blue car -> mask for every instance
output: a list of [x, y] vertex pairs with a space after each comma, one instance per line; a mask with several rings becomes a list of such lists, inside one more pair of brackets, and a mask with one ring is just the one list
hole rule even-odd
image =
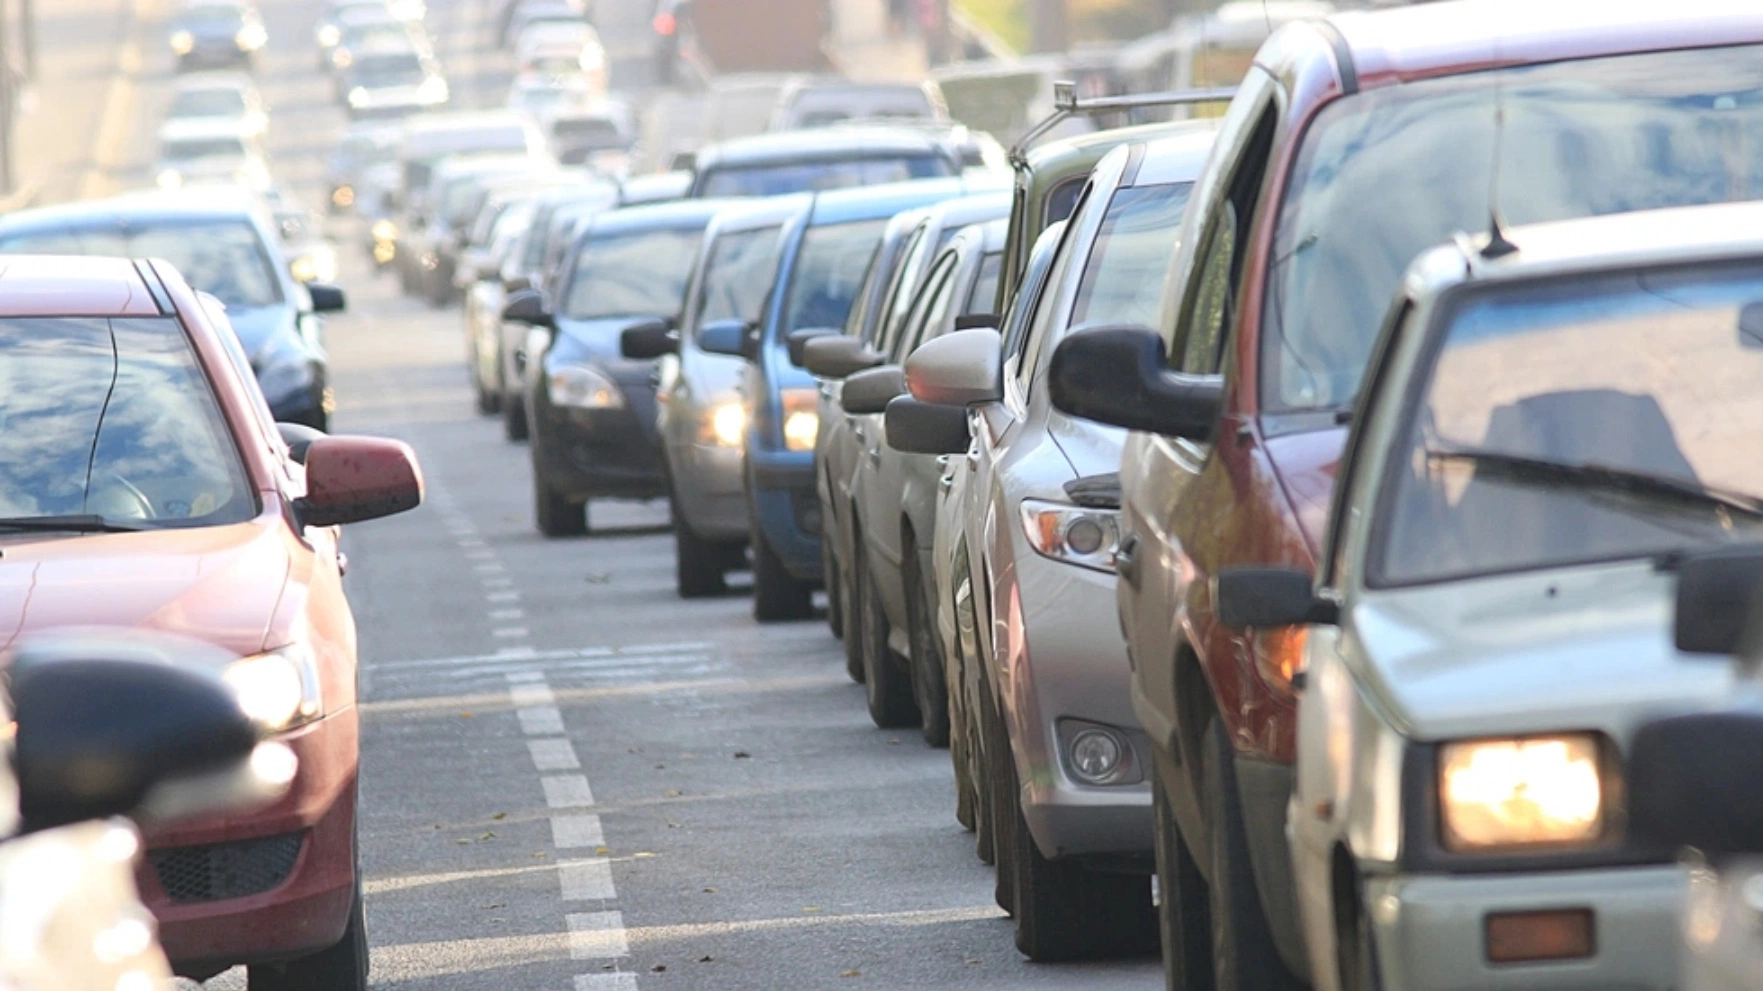
[[755, 615], [761, 622], [805, 618], [812, 614], [811, 591], [822, 582], [821, 517], [813, 461], [818, 428], [818, 387], [813, 377], [790, 362], [787, 339], [793, 331], [842, 328], [891, 218], [902, 211], [929, 205], [964, 193], [947, 182], [928, 181], [832, 191], [803, 197], [800, 210], [785, 226], [781, 258], [759, 322], [715, 321], [699, 329], [698, 343], [702, 350], [746, 358], [742, 392], [746, 407], [743, 472], [749, 510], [749, 536], [754, 568]]

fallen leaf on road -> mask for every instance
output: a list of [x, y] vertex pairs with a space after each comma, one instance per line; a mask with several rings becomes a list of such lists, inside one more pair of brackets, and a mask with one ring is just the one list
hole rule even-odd
[[533, 858], [538, 859], [544, 859], [549, 855], [545, 852], [541, 851], [533, 854]]
[[713, 961], [713, 957], [709, 955], [706, 955], [698, 959], [700, 963]]
[[654, 972], [665, 972], [667, 968], [665, 964], [657, 964], [650, 969]]
[[684, 793], [678, 789], [668, 789], [666, 792], [666, 797], [681, 797]]
[[587, 583], [595, 584], [604, 584], [609, 583], [611, 579], [611, 575], [607, 573], [592, 573], [586, 576]]
[[455, 842], [460, 845], [469, 845], [472, 841], [469, 839], [459, 839]]
[[506, 819], [508, 814], [504, 812], [498, 812], [493, 814], [491, 818], [496, 821], [500, 821]]
[[482, 840], [489, 840], [495, 838], [494, 832], [486, 832], [479, 838]]
[[751, 757], [750, 753], [743, 751], [737, 751], [732, 755], [736, 759], [747, 759]]
[[633, 859], [652, 859], [655, 855], [651, 852], [640, 852], [633, 854]]
[[460, 713], [460, 717], [468, 719], [474, 718], [474, 713], [470, 711], [464, 711]]
[[608, 855], [610, 852], [609, 847], [603, 845], [595, 847], [595, 853], [598, 855]]
[[973, 965], [979, 964], [981, 961], [976, 958], [970, 958], [964, 961], [966, 964]]
[[716, 893], [717, 889], [713, 887], [707, 887], [703, 889], [703, 893]]
[[861, 976], [861, 972], [855, 969], [851, 969], [842, 972], [840, 976], [846, 978], [853, 978]]
[[806, 913], [818, 913], [823, 910], [817, 906], [804, 906], [802, 911]]

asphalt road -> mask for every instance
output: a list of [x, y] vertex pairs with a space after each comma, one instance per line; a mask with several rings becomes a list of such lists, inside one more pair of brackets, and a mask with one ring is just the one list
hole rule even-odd
[[[823, 621], [758, 627], [745, 596], [687, 603], [675, 598], [664, 504], [595, 504], [593, 537], [548, 542], [533, 529], [526, 448], [502, 441], [497, 423], [473, 415], [459, 314], [399, 298], [391, 280], [373, 277], [346, 221], [339, 224], [351, 310], [327, 326], [338, 399], [337, 430], [398, 436], [416, 447], [428, 481], [428, 504], [411, 514], [349, 530], [345, 539], [365, 683], [362, 842], [375, 987], [402, 991], [861, 988], [1160, 988], [1154, 960], [1082, 966], [1030, 966], [1013, 949], [1010, 924], [992, 904], [992, 877], [955, 821], [948, 754], [926, 748], [916, 733], [875, 731]], [[102, 30], [80, 31], [61, 21], [44, 44], [49, 68], [33, 127], [57, 138], [20, 153], [69, 197], [143, 186], [171, 72], [163, 25], [174, 0], [67, 0]], [[326, 81], [315, 76], [311, 31], [317, 0], [262, 0], [272, 40], [259, 77], [272, 111], [271, 148], [278, 177], [317, 204], [325, 154], [345, 126]], [[432, 0], [429, 18], [461, 104], [495, 105], [507, 80], [502, 56], [489, 47], [490, 0]], [[631, 51], [642, 21], [631, 16], [606, 43], [616, 52]], [[242, 971], [211, 980], [210, 989], [244, 989]]]

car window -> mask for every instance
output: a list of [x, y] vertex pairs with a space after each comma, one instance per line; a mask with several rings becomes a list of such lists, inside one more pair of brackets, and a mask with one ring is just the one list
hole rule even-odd
[[256, 514], [256, 503], [232, 438], [188, 337], [175, 318], [55, 318], [0, 319], [0, 518], [91, 514], [145, 528], [242, 523]]
[[1062, 241], [1067, 225], [1067, 221], [1061, 221], [1050, 226], [1039, 235], [1033, 247], [1023, 282], [1018, 288], [1016, 298], [1010, 302], [1003, 327], [1003, 355], [1006, 361], [1021, 353], [1038, 299], [1042, 292], [1058, 245]]
[[1152, 325], [1158, 316], [1171, 247], [1191, 191], [1191, 183], [1171, 183], [1119, 189], [1111, 200], [1081, 277], [1069, 322], [1070, 327], [1088, 324], [1123, 324]]
[[1519, 286], [1469, 290], [1435, 320], [1437, 343], [1429, 366], [1419, 370], [1413, 401], [1388, 464], [1372, 568], [1375, 584], [1403, 584], [1606, 560], [1646, 557], [1708, 545], [1754, 541], [1763, 535], [1763, 518], [1741, 507], [1763, 501], [1763, 421], [1754, 415], [1756, 383], [1763, 379], [1763, 265], [1747, 264], [1629, 272]]
[[228, 135], [210, 137], [169, 139], [161, 142], [161, 158], [166, 161], [178, 162], [217, 157], [226, 158], [244, 157], [250, 153], [243, 137]]
[[1054, 185], [1044, 196], [1043, 225], [1049, 224], [1065, 220], [1072, 216], [1075, 211], [1079, 198], [1086, 186], [1088, 177], [1086, 174], [1069, 178]]
[[892, 364], [900, 364], [922, 343], [927, 325], [933, 321], [937, 312], [947, 308], [939, 302], [946, 302], [948, 290], [958, 259], [953, 253], [946, 253], [939, 257], [913, 301], [903, 325], [903, 330], [895, 351], [888, 356]]
[[842, 327], [848, 316], [864, 274], [877, 251], [887, 219], [871, 220], [814, 226], [805, 231], [790, 275], [780, 336], [799, 329]]
[[694, 325], [700, 328], [708, 323], [728, 319], [756, 322], [762, 318], [765, 300], [776, 273], [781, 225], [771, 225], [749, 230], [730, 232], [718, 236], [710, 249], [698, 301]]
[[980, 269], [970, 290], [961, 312], [965, 314], [986, 313], [992, 312], [996, 302], [996, 297], [1002, 262], [1002, 252], [993, 252], [985, 254], [980, 263]]
[[211, 88], [185, 91], [177, 93], [167, 114], [167, 118], [210, 117], [229, 117], [243, 115], [248, 108], [244, 95], [239, 90], [223, 88]]
[[[1312, 123], [1280, 210], [1264, 307], [1262, 405], [1269, 410], [1341, 408], [1354, 397], [1383, 311], [1415, 254], [1460, 232], [1486, 230], [1492, 193], [1503, 221], [1511, 225], [1682, 205], [1756, 199], [1763, 190], [1763, 106], [1751, 76], [1763, 45], [1656, 52], [1507, 68], [1367, 90], [1328, 105]], [[1498, 91], [1504, 123], [1497, 138], [1492, 94]]]
[[214, 295], [231, 309], [271, 306], [284, 301], [269, 250], [250, 223], [224, 220], [163, 223], [132, 221], [125, 231], [119, 228], [47, 230], [0, 234], [0, 253], [83, 255], [162, 258], [173, 264], [193, 288]]
[[677, 313], [702, 236], [700, 228], [647, 230], [610, 236], [591, 236], [577, 252], [564, 308], [565, 317], [581, 320], [618, 316], [669, 315]]
[[808, 191], [819, 191], [954, 175], [954, 165], [942, 156], [927, 154], [744, 166], [727, 165], [712, 167], [704, 178], [699, 195], [706, 197], [736, 197], [769, 196]]
[[901, 252], [901, 259], [890, 286], [883, 311], [879, 316], [874, 334], [877, 349], [884, 353], [891, 352], [917, 287], [918, 279], [915, 273], [923, 271], [925, 257], [929, 250], [930, 228], [927, 220], [914, 229]]
[[[1058, 315], [1052, 301], [1059, 296], [1059, 288], [1065, 284], [1078, 260], [1074, 243], [1080, 227], [1069, 221], [1064, 229], [1042, 289], [1032, 301], [1033, 308], [1022, 347], [1021, 361], [1016, 369], [1016, 384], [1022, 396], [1029, 394], [1039, 354], [1055, 331]], [[1089, 200], [1093, 187], [1087, 184], [1073, 215], [1075, 219]]]

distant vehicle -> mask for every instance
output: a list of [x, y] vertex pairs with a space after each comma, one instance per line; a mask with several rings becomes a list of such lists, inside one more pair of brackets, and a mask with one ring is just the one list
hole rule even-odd
[[866, 83], [847, 80], [797, 77], [785, 85], [774, 108], [768, 130], [778, 131], [820, 127], [843, 123], [900, 120], [948, 121], [948, 110], [935, 83]]
[[268, 41], [268, 35], [253, 0], [189, 0], [172, 18], [169, 44], [177, 59], [176, 68], [180, 72], [198, 68], [231, 67], [255, 68], [256, 56]]
[[156, 184], [163, 189], [176, 189], [184, 186], [211, 183], [237, 185], [259, 191], [270, 189], [271, 181], [266, 154], [258, 139], [245, 129], [248, 125], [238, 120], [196, 118], [168, 122], [158, 132], [159, 153], [153, 172]]
[[418, 115], [406, 121], [398, 145], [396, 186], [389, 191], [392, 259], [413, 293], [417, 287], [411, 239], [422, 240], [431, 215], [427, 195], [433, 170], [442, 159], [490, 155], [523, 154], [538, 163], [550, 162], [541, 132], [527, 116], [505, 111], [476, 111]]
[[437, 108], [447, 103], [451, 96], [449, 85], [434, 58], [402, 41], [358, 50], [341, 74], [338, 88], [345, 106], [353, 119], [405, 115]]
[[400, 127], [395, 121], [363, 121], [352, 124], [328, 160], [327, 167], [328, 204], [332, 213], [349, 210], [358, 206], [364, 187], [362, 181], [365, 171], [373, 165], [391, 161], [395, 155], [400, 135]]
[[275, 419], [327, 430], [334, 399], [328, 380], [328, 357], [323, 349], [322, 314], [344, 309], [344, 293], [333, 286], [298, 283], [282, 262], [273, 220], [255, 196], [208, 188], [196, 193], [138, 195], [21, 211], [0, 218], [0, 252], [11, 254], [63, 254], [161, 258], [171, 262], [194, 287], [219, 299]]
[[338, 260], [335, 246], [324, 232], [323, 216], [295, 202], [278, 197], [271, 200], [271, 212], [282, 250], [282, 255], [292, 276], [299, 282], [329, 284], [336, 282], [338, 271]]
[[561, 164], [585, 166], [600, 174], [613, 178], [624, 178], [631, 169], [631, 150], [635, 142], [633, 118], [629, 107], [621, 102], [601, 101], [578, 110], [562, 111], [552, 114], [544, 124], [549, 146]]
[[346, 18], [365, 15], [371, 17], [380, 12], [392, 12], [390, 0], [327, 0], [320, 11], [315, 30], [315, 39], [318, 51], [318, 67], [322, 70], [328, 70], [331, 65], [329, 54], [342, 40], [343, 22]]
[[506, 109], [529, 116], [542, 127], [548, 119], [556, 115], [577, 112], [590, 104], [594, 97], [587, 78], [579, 73], [569, 76], [518, 76], [511, 85], [504, 105]]
[[423, 28], [399, 17], [389, 8], [366, 6], [345, 10], [338, 16], [339, 40], [322, 58], [325, 70], [339, 74], [348, 70], [360, 52], [408, 47], [432, 56], [432, 44]]
[[505, 178], [524, 177], [543, 179], [554, 170], [551, 161], [527, 155], [476, 155], [445, 159], [436, 164], [424, 200], [431, 206], [422, 225], [407, 232], [408, 258], [399, 270], [407, 292], [424, 296], [436, 307], [451, 303], [455, 289], [454, 273], [464, 241], [481, 203], [480, 193], [488, 183]]
[[919, 130], [863, 125], [758, 135], [709, 146], [697, 153], [691, 195], [704, 197], [767, 196], [958, 175], [964, 169], [959, 152], [945, 140]]
[[531, 27], [542, 24], [591, 24], [587, 4], [582, 0], [506, 0], [500, 18], [499, 33], [500, 44], [505, 48], [513, 47], [522, 34]]
[[[28, 636], [72, 622], [179, 635], [203, 642], [212, 656], [194, 659], [232, 686], [240, 707], [279, 742], [288, 794], [264, 808], [147, 825], [137, 882], [175, 972], [201, 980], [243, 963], [261, 986], [366, 991], [368, 944], [357, 853], [358, 711], [354, 621], [342, 585], [338, 526], [407, 511], [422, 502], [422, 478], [409, 447], [391, 439], [319, 435], [272, 421], [221, 305], [195, 292], [168, 263], [137, 259], [128, 238], [94, 238], [123, 258], [9, 257], [0, 284], [0, 375], [32, 388], [7, 390], [0, 407], [7, 421], [34, 425], [0, 438], [5, 582], [28, 582], [32, 606], [16, 619], [15, 635]], [[28, 720], [30, 664], [13, 672], [12, 687], [26, 695], [17, 717]], [[172, 239], [140, 240], [154, 255]], [[142, 762], [165, 750], [155, 745], [133, 755]], [[1, 238], [16, 249], [12, 215]]]
[[202, 73], [181, 78], [174, 83], [171, 102], [166, 114], [167, 122], [196, 120], [222, 124], [252, 138], [261, 138], [266, 130], [268, 122], [266, 109], [257, 88], [248, 76], [225, 73]]

